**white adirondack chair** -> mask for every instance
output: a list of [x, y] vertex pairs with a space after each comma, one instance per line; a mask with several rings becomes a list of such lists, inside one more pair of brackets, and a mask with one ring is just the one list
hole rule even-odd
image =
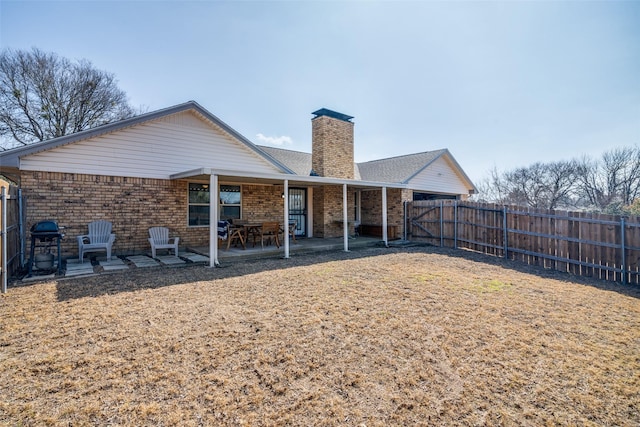
[[178, 256], [178, 249], [179, 237], [169, 237], [169, 229], [165, 227], [153, 227], [149, 229], [149, 241], [151, 246], [152, 252], [152, 257], [156, 259], [156, 249], [173, 249], [176, 257]]
[[115, 240], [115, 234], [111, 233], [112, 229], [112, 223], [104, 220], [100, 220], [89, 223], [88, 228], [88, 234], [77, 236], [77, 238], [79, 249], [79, 259], [82, 264], [84, 255], [84, 254], [89, 252], [106, 251], [108, 261], [112, 260], [111, 259], [112, 246]]

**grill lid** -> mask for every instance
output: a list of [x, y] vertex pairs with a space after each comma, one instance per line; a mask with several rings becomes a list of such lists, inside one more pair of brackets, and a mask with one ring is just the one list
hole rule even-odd
[[59, 233], [59, 228], [57, 222], [50, 220], [45, 220], [47, 221], [42, 221], [35, 224], [31, 227], [31, 233]]

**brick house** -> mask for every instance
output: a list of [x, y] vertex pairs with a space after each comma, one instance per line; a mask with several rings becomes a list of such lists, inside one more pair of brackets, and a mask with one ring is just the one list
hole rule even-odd
[[[220, 219], [246, 219], [253, 222], [296, 219], [298, 236], [323, 238], [344, 236], [345, 246], [355, 224], [377, 226], [386, 242], [389, 230], [403, 230], [403, 201], [432, 197], [465, 198], [476, 189], [447, 149], [356, 164], [353, 155], [353, 117], [325, 109], [316, 111], [312, 120], [312, 154], [255, 145], [198, 104], [191, 101], [186, 103], [51, 140], [0, 152], [0, 173], [19, 183], [26, 200], [26, 229], [40, 220], [55, 219], [64, 229], [63, 256], [75, 256], [77, 249], [73, 236], [84, 234], [89, 221], [104, 219], [111, 221], [117, 238], [114, 247], [116, 255], [148, 251], [148, 227], [167, 226], [187, 246], [210, 246], [212, 266], [217, 260], [217, 229], [208, 225]], [[290, 248], [285, 244], [285, 257]]]

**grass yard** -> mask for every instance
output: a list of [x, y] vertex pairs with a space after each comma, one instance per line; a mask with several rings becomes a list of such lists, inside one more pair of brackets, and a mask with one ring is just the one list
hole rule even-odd
[[231, 264], [218, 270], [199, 266], [148, 269], [15, 287], [0, 299], [0, 426], [79, 426], [320, 425], [325, 426], [450, 425], [595, 425], [640, 426], [640, 288], [584, 280], [466, 252], [422, 247], [399, 249], [378, 248]]

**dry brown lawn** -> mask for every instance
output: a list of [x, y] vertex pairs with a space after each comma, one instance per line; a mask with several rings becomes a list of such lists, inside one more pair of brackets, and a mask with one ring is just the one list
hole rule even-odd
[[9, 426], [74, 425], [150, 426], [245, 425], [320, 425], [324, 426], [449, 425], [640, 425], [640, 288], [589, 281], [466, 252], [422, 247], [399, 249], [379, 248], [229, 264], [217, 270], [199, 266], [147, 269], [14, 287], [0, 299], [0, 424]]

